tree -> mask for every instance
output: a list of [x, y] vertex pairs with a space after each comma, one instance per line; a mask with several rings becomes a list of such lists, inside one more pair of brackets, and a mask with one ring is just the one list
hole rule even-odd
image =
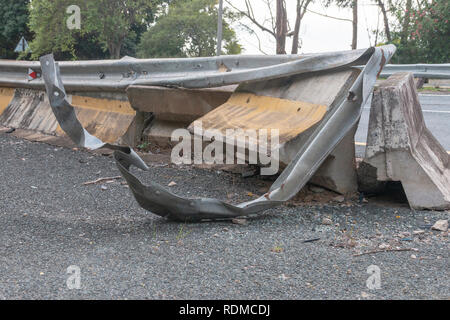
[[352, 10], [352, 41], [351, 46], [352, 50], [353, 50], [357, 49], [358, 29], [358, 0], [325, 0], [325, 6], [329, 6], [334, 3], [335, 4], [340, 7], [345, 8], [351, 8]]
[[300, 30], [301, 22], [307, 10], [308, 5], [313, 1], [311, 0], [297, 0], [296, 15], [296, 19], [293, 34], [293, 40], [291, 53], [293, 54], [297, 54], [300, 46], [299, 45], [299, 34]]
[[[246, 18], [249, 22], [264, 32], [266, 32], [273, 36], [276, 42], [276, 54], [286, 54], [286, 43], [287, 37], [293, 37], [291, 53], [294, 54], [298, 53], [298, 49], [300, 48], [300, 41], [299, 37], [301, 22], [307, 10], [308, 5], [314, 1], [312, 0], [297, 0], [296, 11], [296, 18], [294, 28], [294, 30], [290, 30], [290, 24], [287, 16], [286, 5], [286, 0], [276, 0], [275, 15], [272, 0], [261, 0], [260, 4], [262, 3], [267, 7], [270, 17], [269, 21], [261, 21], [255, 16], [253, 6], [250, 0], [244, 0], [245, 5], [245, 9], [239, 9], [228, 0], [226, 0], [229, 6], [233, 8], [242, 18]], [[241, 21], [241, 26], [245, 28], [250, 33], [257, 36], [252, 27], [248, 26], [249, 25]]]
[[30, 42], [32, 53], [31, 57], [36, 60], [45, 53], [54, 52], [57, 59], [61, 59], [75, 57], [74, 46], [77, 33], [80, 38], [82, 33], [74, 32], [73, 30], [69, 30], [65, 24], [65, 20], [66, 8], [73, 2], [69, 0], [52, 1], [50, 0], [32, 0], [29, 5], [30, 14], [29, 25], [30, 30], [35, 34], [34, 40]]
[[386, 38], [389, 43], [392, 41], [392, 37], [391, 35], [389, 23], [388, 14], [384, 1], [385, 0], [376, 0], [376, 2], [380, 9], [383, 16], [384, 30]]
[[[107, 51], [110, 58], [120, 58], [123, 50], [128, 51], [137, 50], [134, 44], [140, 40], [140, 36], [154, 19], [155, 13], [162, 0], [138, 0], [132, 1], [110, 0], [92, 0], [88, 1], [78, 0], [32, 0], [29, 6], [30, 14], [29, 28], [35, 33], [35, 37], [30, 46], [33, 52], [31, 57], [36, 59], [43, 54], [50, 52], [54, 52], [57, 59], [107, 58]], [[70, 5], [78, 5], [81, 10], [81, 29], [71, 29], [67, 28], [66, 22], [70, 15], [66, 11]]]
[[2, 3], [0, 7], [0, 19], [2, 22], [0, 25], [0, 58], [7, 59], [17, 58], [17, 54], [13, 51], [23, 35], [28, 40], [30, 40], [32, 35], [27, 26], [28, 18], [28, 0], [2, 0]]
[[396, 63], [448, 63], [450, 59], [450, 43], [449, 39], [450, 31], [450, 27], [449, 23], [450, 17], [450, 3], [446, 0], [433, 0], [429, 1], [417, 1], [417, 3], [412, 3], [409, 9], [404, 9], [405, 7], [398, 7], [396, 12], [397, 22], [392, 33], [393, 43], [397, 45], [397, 51], [393, 61]]
[[286, 38], [288, 26], [288, 22], [286, 9], [286, 5], [284, 0], [276, 0], [276, 7], [277, 5], [276, 14], [276, 26], [275, 30], [277, 47], [276, 45], [276, 54], [286, 54], [285, 46], [286, 42]]
[[404, 17], [402, 27], [401, 36], [401, 40], [400, 40], [402, 45], [406, 45], [406, 43], [408, 38], [410, 19], [410, 14], [412, 7], [412, 0], [406, 0], [405, 14]]
[[[216, 6], [217, 0], [191, 0], [189, 1], [174, 1], [170, 3], [165, 14], [159, 17], [154, 25], [143, 35], [138, 51], [138, 55], [143, 58], [152, 57], [189, 57], [212, 56], [216, 54], [217, 36], [217, 26], [218, 12]], [[237, 40], [235, 33], [231, 28], [227, 20], [232, 18], [229, 12], [224, 11], [223, 35], [224, 45], [224, 49], [223, 54], [239, 54], [242, 49]]]
[[120, 58], [122, 47], [126, 39], [130, 36], [136, 40], [137, 33], [133, 31], [133, 25], [135, 28], [140, 24], [148, 24], [152, 22], [154, 18], [154, 13], [157, 7], [163, 1], [153, 0], [136, 0], [132, 1], [114, 0], [91, 0], [86, 2], [87, 4], [88, 20], [87, 18], [88, 29], [98, 32], [100, 41], [103, 45], [109, 51], [111, 58], [117, 59]]

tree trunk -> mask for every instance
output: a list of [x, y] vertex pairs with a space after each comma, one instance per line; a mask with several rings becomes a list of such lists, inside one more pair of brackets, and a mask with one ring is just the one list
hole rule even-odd
[[386, 37], [388, 42], [392, 42], [392, 39], [390, 31], [388, 18], [384, 3], [383, 4], [382, 0], [377, 0], [378, 5], [380, 8], [383, 16], [385, 33]]
[[402, 44], [406, 44], [408, 38], [409, 26], [410, 20], [410, 16], [412, 4], [412, 0], [407, 0], [406, 4], [405, 13], [402, 29], [401, 38], [401, 42]]
[[299, 41], [299, 34], [301, 23], [301, 18], [302, 20], [301, 13], [301, 0], [297, 0], [297, 6], [296, 19], [294, 29], [293, 41], [292, 45], [292, 49], [291, 53], [293, 54], [297, 54], [298, 53]]
[[357, 0], [353, 0], [352, 8], [353, 16], [352, 25], [353, 29], [352, 34], [352, 50], [353, 50], [357, 49], [357, 45], [358, 29], [358, 2]]
[[286, 54], [286, 50], [285, 49], [286, 45], [287, 23], [287, 15], [284, 0], [277, 0], [276, 24], [276, 41], [277, 45], [276, 52], [278, 54]]
[[122, 42], [118, 43], [110, 43], [109, 46], [109, 51], [111, 59], [120, 59], [120, 55], [122, 46]]

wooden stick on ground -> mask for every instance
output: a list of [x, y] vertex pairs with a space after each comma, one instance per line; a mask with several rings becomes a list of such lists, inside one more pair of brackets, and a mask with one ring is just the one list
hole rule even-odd
[[115, 176], [117, 177], [112, 177], [100, 178], [94, 181], [91, 181], [83, 183], [83, 185], [90, 185], [95, 184], [106, 181], [111, 180], [117, 180], [122, 178], [122, 176]]
[[410, 251], [414, 251], [414, 249], [412, 248], [401, 248], [399, 249], [381, 249], [364, 252], [362, 253], [352, 255], [355, 256], [360, 256], [368, 254], [373, 254], [383, 252], [395, 252]]

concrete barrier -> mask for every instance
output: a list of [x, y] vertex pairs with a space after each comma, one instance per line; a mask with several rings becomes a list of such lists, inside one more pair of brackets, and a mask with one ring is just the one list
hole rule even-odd
[[30, 89], [16, 89], [12, 101], [3, 111], [0, 116], [0, 125], [7, 127], [18, 129], [25, 129], [39, 132], [51, 135], [56, 135], [57, 133], [58, 124], [54, 116], [45, 93], [43, 91]]
[[[193, 121], [201, 117], [227, 101], [237, 86], [230, 86], [214, 88], [196, 89], [190, 89], [144, 86], [130, 86], [127, 90], [128, 99], [138, 115], [136, 119], [136, 140], [141, 140], [145, 142], [154, 143], [164, 146], [171, 146], [170, 138], [173, 131], [180, 128], [185, 128]], [[149, 115], [151, 115], [151, 124], [146, 123], [149, 119]], [[142, 133], [141, 139], [137, 136]]]
[[9, 104], [13, 98], [14, 94], [14, 89], [12, 88], [4, 88], [0, 87], [0, 115]]
[[108, 143], [115, 143], [119, 141], [124, 144], [129, 144], [130, 139], [128, 136], [130, 133], [130, 126], [132, 126], [136, 113], [128, 101], [126, 95], [122, 94], [112, 94], [112, 96], [108, 95], [101, 96], [97, 95], [90, 96], [72, 95], [71, 102], [75, 109], [77, 116], [84, 128], [93, 135]]
[[[297, 151], [307, 140], [311, 133], [328, 112], [332, 111], [336, 102], [346, 93], [360, 71], [353, 70], [332, 71], [242, 85], [236, 91], [236, 86], [202, 89], [191, 89], [139, 86], [130, 86], [126, 91], [132, 107], [136, 110], [135, 131], [136, 140], [135, 145], [141, 141], [164, 146], [171, 146], [170, 138], [174, 130], [187, 127], [191, 124], [190, 129], [193, 133], [192, 122], [198, 119], [202, 121], [205, 130], [217, 129], [221, 131], [228, 129], [267, 129], [276, 128], [280, 129], [280, 153], [281, 169], [291, 162]], [[357, 182], [354, 139], [356, 126], [339, 144], [312, 178], [311, 182], [342, 194], [357, 192]], [[244, 159], [246, 155], [238, 155]], [[257, 146], [257, 140], [252, 143]]]
[[[110, 94], [77, 93], [68, 95], [68, 98], [75, 107], [76, 113], [82, 124], [90, 133], [102, 138], [104, 141], [112, 143], [122, 139], [125, 144], [131, 139], [127, 136], [132, 134], [131, 126], [135, 116], [135, 112], [127, 101], [127, 97], [123, 94], [112, 93]], [[62, 136], [64, 134], [57, 122], [52, 110], [45, 92], [40, 90], [28, 89], [16, 89], [10, 103], [4, 109], [0, 108], [0, 125], [11, 128], [31, 130], [51, 135]]]
[[[317, 126], [304, 143], [297, 149], [294, 157], [267, 192], [256, 199], [235, 205], [218, 199], [182, 197], [175, 194], [153, 181], [143, 184], [130, 170], [132, 165], [144, 170], [150, 169], [144, 162], [131, 148], [112, 144], [106, 144], [86, 131], [78, 120], [73, 107], [68, 101], [58, 66], [55, 62], [52, 54], [40, 58], [43, 76], [52, 108], [61, 126], [70, 138], [79, 146], [96, 150], [105, 147], [113, 150], [117, 166], [140, 206], [145, 209], [163, 217], [181, 222], [196, 221], [208, 219], [230, 219], [241, 216], [252, 216], [270, 208], [274, 208], [293, 198], [306, 184], [327, 158], [355, 127], [359, 120], [363, 107], [369, 103], [376, 78], [395, 51], [395, 46], [389, 45], [377, 48], [370, 48], [358, 57], [353, 52], [308, 56], [303, 60], [295, 61], [282, 67], [270, 68], [264, 67], [259, 70], [232, 74], [232, 71], [209, 77], [180, 78], [175, 80], [160, 79], [164, 86], [179, 83], [186, 88], [211, 87], [219, 83], [242, 83], [232, 98], [236, 108], [241, 108], [243, 113], [231, 117], [225, 114], [228, 118], [246, 117], [245, 112], [251, 113], [253, 107], [264, 111], [248, 119], [253, 128], [264, 129], [260, 124], [266, 123], [272, 119], [265, 119], [265, 111], [270, 112], [270, 104], [277, 102], [281, 108], [274, 118], [278, 123], [290, 126], [287, 130], [281, 126], [287, 143], [305, 137], [304, 133]], [[353, 68], [358, 63], [366, 63], [361, 73]], [[265, 105], [247, 106], [253, 98]], [[254, 92], [241, 90], [248, 84]], [[299, 134], [299, 130], [295, 125], [300, 125], [303, 131]], [[292, 115], [305, 113], [305, 117]], [[227, 109], [224, 104], [218, 108]], [[247, 94], [247, 100], [241, 100]], [[202, 118], [208, 117], [214, 110]], [[296, 138], [290, 139], [292, 133]], [[312, 101], [305, 100], [309, 97]]]
[[[282, 168], [290, 163], [320, 123], [328, 116], [332, 114], [335, 108], [347, 95], [348, 91], [361, 71], [347, 68], [345, 69], [311, 73], [266, 81], [243, 84], [239, 86], [227, 102], [199, 119], [202, 123], [204, 132], [218, 129], [224, 136], [227, 129], [278, 129], [280, 134], [279, 139], [279, 155]], [[319, 169], [311, 181], [316, 184], [331, 190], [344, 194], [357, 191], [357, 179], [355, 161], [355, 151], [354, 141], [355, 127], [340, 143]], [[245, 158], [249, 149], [258, 150], [259, 140], [249, 141], [246, 150], [246, 155], [236, 155], [241, 158]], [[194, 134], [194, 124], [190, 124], [189, 130]]]
[[419, 209], [450, 209], [450, 161], [449, 156], [445, 150], [426, 127], [414, 82], [413, 75], [409, 73], [399, 73], [391, 76], [378, 87], [374, 94], [370, 116], [366, 153], [359, 172], [361, 180], [366, 182], [361, 187], [362, 191], [371, 192], [379, 192], [385, 181], [400, 181], [403, 187], [409, 203], [412, 208]]

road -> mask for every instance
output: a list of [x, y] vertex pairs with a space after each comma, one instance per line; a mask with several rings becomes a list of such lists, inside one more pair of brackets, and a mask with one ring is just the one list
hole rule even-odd
[[[447, 151], [450, 151], [450, 95], [442, 95], [420, 94], [420, 100], [425, 121], [428, 128]], [[367, 135], [367, 129], [369, 120], [370, 108], [365, 108], [361, 117], [359, 128], [355, 136], [356, 146], [356, 153], [357, 157], [363, 157], [365, 148], [364, 145], [366, 143]]]
[[[112, 158], [81, 151], [22, 140], [0, 132], [0, 299], [319, 299], [450, 299], [448, 233], [430, 230], [430, 226], [438, 219], [449, 219], [450, 212], [411, 211], [405, 204], [397, 203], [388, 206], [371, 199], [367, 202], [321, 203], [314, 199], [322, 194], [315, 192], [309, 202], [292, 203], [268, 211], [258, 218], [251, 219], [244, 225], [227, 222], [184, 224], [169, 222], [139, 208], [123, 181], [114, 179], [111, 183], [86, 185], [82, 183], [104, 177], [119, 176]], [[268, 183], [256, 177], [247, 178], [220, 171], [188, 167], [161, 166], [155, 159], [149, 172], [134, 171], [144, 181], [155, 181], [167, 186], [172, 181], [177, 183], [171, 190], [182, 195], [216, 197], [231, 201], [248, 200], [267, 189]], [[379, 267], [380, 290], [367, 287], [369, 266]], [[80, 287], [67, 286], [67, 281], [77, 274], [67, 274], [68, 267], [80, 271]], [[381, 248], [411, 250], [391, 251], [357, 255]], [[413, 235], [415, 230], [423, 230], [422, 234]]]

